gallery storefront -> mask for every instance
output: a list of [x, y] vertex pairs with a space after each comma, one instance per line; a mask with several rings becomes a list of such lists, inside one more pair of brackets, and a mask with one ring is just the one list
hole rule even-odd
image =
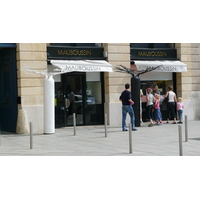
[[[164, 65], [164, 61], [174, 62], [181, 60], [183, 66], [165, 68], [161, 67], [160, 70], [165, 69], [165, 71], [150, 72], [140, 76], [141, 82], [141, 88], [144, 94], [146, 89], [149, 85], [157, 84], [162, 95], [166, 92], [169, 84], [174, 86], [174, 89], [178, 96], [183, 96], [185, 106], [184, 113], [188, 115], [188, 120], [199, 119], [199, 107], [197, 106], [199, 101], [199, 44], [184, 43], [172, 44], [157, 44], [153, 45], [145, 44], [116, 43], [92, 44], [57, 44], [35, 43], [18, 43], [11, 47], [5, 46], [1, 46], [0, 51], [0, 65], [1, 83], [0, 88], [1, 94], [1, 125], [8, 129], [12, 126], [12, 132], [16, 132], [17, 113], [22, 110], [27, 112], [28, 122], [34, 123], [33, 132], [44, 133], [44, 76], [28, 73], [22, 70], [24, 68], [41, 71], [50, 70], [47, 61], [51, 62], [65, 60], [65, 65], [69, 61], [100, 61], [108, 63], [113, 66], [122, 65], [128, 68], [133, 67], [131, 63], [135, 62], [138, 69], [146, 68], [150, 64], [152, 67], [152, 62], [157, 65], [156, 61], [163, 62], [158, 64]], [[53, 107], [55, 111], [55, 121], [56, 127], [72, 126], [72, 112], [76, 112], [77, 122], [78, 125], [99, 124], [103, 124], [103, 117], [106, 112], [108, 125], [121, 125], [121, 103], [119, 100], [119, 95], [124, 89], [124, 84], [131, 81], [129, 74], [118, 73], [114, 71], [112, 73], [99, 71], [94, 72], [84, 71], [75, 71], [54, 76], [55, 88]], [[73, 96], [70, 108], [69, 104], [71, 98], [70, 91], [72, 90]], [[187, 66], [187, 72], [184, 72], [185, 68], [184, 62]], [[165, 114], [165, 108], [163, 108], [163, 117]], [[166, 72], [166, 69], [173, 69], [173, 70]], [[142, 108], [145, 116], [145, 107]], [[92, 70], [95, 68], [87, 68], [87, 70]], [[150, 63], [144, 65], [144, 61]], [[179, 69], [183, 71], [172, 71]], [[145, 101], [142, 105], [145, 106]]]
[[[141, 87], [144, 95], [142, 99], [143, 117], [143, 121], [145, 121], [149, 118], [146, 115], [146, 88], [153, 88], [156, 84], [161, 95], [161, 100], [163, 100], [166, 93], [169, 85], [173, 85], [174, 90], [176, 93], [176, 72], [187, 72], [187, 65], [181, 62], [177, 58], [177, 51], [173, 44], [166, 43], [162, 44], [163, 43], [155, 44], [151, 43], [147, 44], [143, 43], [139, 43], [135, 44], [131, 44], [131, 68], [139, 71], [144, 70], [148, 68], [150, 69], [153, 67], [159, 67], [153, 71], [140, 75]], [[167, 117], [167, 108], [165, 103], [161, 104], [161, 110], [164, 121]]]
[[[58, 67], [57, 71], [61, 71], [62, 74], [54, 75], [55, 87], [55, 127], [73, 126], [73, 112], [76, 116], [76, 125], [95, 125], [104, 123], [104, 103], [105, 99], [104, 94], [104, 71], [112, 71], [112, 66], [105, 61], [104, 52], [104, 48], [100, 46], [95, 46], [95, 44], [68, 44], [50, 44], [47, 48], [48, 59], [49, 63], [48, 68], [49, 72], [53, 70], [53, 68]], [[62, 73], [62, 69], [65, 69], [65, 73]]]

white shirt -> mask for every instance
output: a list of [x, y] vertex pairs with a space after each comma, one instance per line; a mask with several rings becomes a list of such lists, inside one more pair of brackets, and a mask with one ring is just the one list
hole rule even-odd
[[174, 97], [175, 97], [175, 93], [171, 91], [169, 91], [168, 94], [169, 99], [168, 102], [175, 102]]
[[148, 98], [149, 98], [148, 105], [149, 107], [149, 105], [153, 105], [153, 101], [154, 97], [152, 94], [147, 94]]

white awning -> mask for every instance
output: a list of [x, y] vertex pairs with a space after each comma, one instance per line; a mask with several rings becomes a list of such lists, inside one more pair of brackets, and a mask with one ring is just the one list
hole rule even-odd
[[134, 61], [138, 71], [145, 70], [148, 68], [156, 67], [159, 66], [158, 68], [153, 71], [157, 72], [187, 72], [187, 65], [179, 61], [170, 61], [166, 60], [160, 61], [143, 61], [139, 60], [141, 61]]
[[79, 71], [80, 72], [112, 72], [112, 65], [107, 62], [108, 61], [102, 60], [50, 60], [51, 64], [52, 62], [53, 67], [60, 68], [58, 69], [62, 72], [68, 73], [67, 72]]

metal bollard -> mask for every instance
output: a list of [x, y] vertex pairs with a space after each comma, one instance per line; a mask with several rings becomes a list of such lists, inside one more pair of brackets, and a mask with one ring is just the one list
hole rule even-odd
[[179, 152], [180, 156], [183, 156], [182, 141], [182, 126], [180, 125], [178, 125], [179, 135]]
[[187, 115], [185, 115], [185, 142], [189, 141], [188, 140], [188, 122]]
[[73, 115], [73, 119], [74, 131], [74, 135], [76, 135], [76, 116], [74, 112]]
[[129, 127], [129, 153], [132, 153], [132, 125], [130, 122]]
[[33, 149], [33, 140], [32, 127], [32, 123], [30, 121], [30, 149]]
[[105, 137], [107, 137], [107, 114], [105, 114]]

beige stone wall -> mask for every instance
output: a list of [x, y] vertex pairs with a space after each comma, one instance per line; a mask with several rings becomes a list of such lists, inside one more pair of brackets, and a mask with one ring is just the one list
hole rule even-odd
[[181, 73], [177, 73], [177, 96], [181, 96], [184, 100], [185, 108], [184, 112], [187, 116], [188, 114], [189, 119], [200, 119], [200, 109], [199, 105], [200, 97], [200, 51], [199, 53], [200, 44], [198, 43], [178, 43], [176, 45], [178, 56], [179, 59], [186, 64], [187, 64], [187, 72]]
[[[119, 96], [124, 89], [125, 82], [126, 83], [130, 83], [130, 75], [123, 73], [115, 72], [111, 72], [113, 73], [105, 73], [105, 111], [108, 115], [108, 124], [113, 125], [121, 124], [121, 102], [119, 102]], [[104, 48], [105, 49], [103, 50], [108, 52], [108, 56], [107, 61], [111, 64], [113, 65], [113, 71], [115, 70], [114, 66], [120, 65], [127, 66], [125, 67], [130, 68], [130, 43], [105, 43], [103, 44]]]
[[[34, 132], [43, 132], [43, 81], [44, 77], [36, 74], [28, 74], [27, 72], [19, 70], [24, 67], [37, 70], [46, 70], [47, 66], [46, 59], [47, 59], [46, 48], [46, 43], [19, 43], [17, 46], [17, 58], [18, 80], [18, 96], [21, 96], [21, 108], [26, 110], [28, 115], [28, 120], [34, 123]], [[199, 105], [200, 97], [200, 51], [199, 53], [200, 44], [196, 43], [177, 43], [176, 46], [178, 54], [178, 58], [183, 62], [187, 64], [188, 71], [184, 73], [177, 73], [177, 96], [183, 96], [185, 107], [184, 114], [188, 115], [189, 119], [200, 119], [200, 109]], [[105, 111], [108, 115], [108, 125], [121, 125], [121, 102], [119, 102], [119, 96], [124, 89], [125, 83], [130, 83], [131, 76], [128, 74], [116, 72], [105, 73]], [[104, 50], [108, 52], [108, 56], [107, 61], [113, 65], [113, 70], [115, 70], [114, 66], [123, 65], [129, 68], [130, 66], [130, 43], [103, 43]]]
[[29, 73], [25, 71], [21, 71], [22, 68], [26, 67], [33, 70], [40, 70], [42, 71], [47, 69], [47, 64], [46, 43], [18, 43], [17, 46], [17, 58], [18, 80], [18, 94], [21, 98], [21, 106], [18, 108], [24, 109], [27, 111], [28, 119], [29, 121], [34, 123], [34, 131], [38, 132], [42, 132], [43, 130], [43, 117], [42, 119], [43, 113], [43, 81], [44, 77], [40, 75], [33, 74], [29, 74]]

